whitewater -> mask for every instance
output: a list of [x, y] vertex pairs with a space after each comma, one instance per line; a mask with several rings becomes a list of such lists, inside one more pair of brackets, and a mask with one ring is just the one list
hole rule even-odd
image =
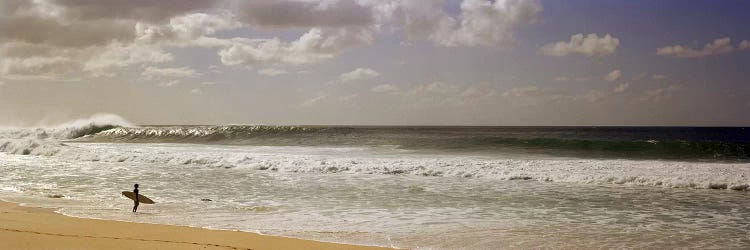
[[[646, 131], [635, 129], [600, 130], [559, 128], [408, 128], [285, 126], [137, 126], [116, 115], [100, 115], [64, 124], [37, 128], [0, 128], [0, 198], [35, 206], [56, 207], [60, 213], [72, 216], [238, 230], [327, 241], [421, 249], [481, 249], [547, 247], [675, 247], [742, 248], [750, 245], [750, 202], [747, 196], [750, 188], [750, 163], [746, 160], [744, 134], [735, 129], [716, 129], [696, 134], [682, 129]], [[132, 183], [141, 183], [141, 192], [159, 202], [136, 215], [128, 212], [132, 204], [118, 193], [132, 188]]]

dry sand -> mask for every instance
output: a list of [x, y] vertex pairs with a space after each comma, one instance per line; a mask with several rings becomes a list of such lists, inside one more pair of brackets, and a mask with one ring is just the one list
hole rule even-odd
[[0, 248], [5, 249], [328, 249], [332, 250], [347, 249], [386, 249], [382, 248], [329, 243], [272, 236], [267, 236], [245, 232], [217, 230], [211, 230], [191, 227], [149, 224], [75, 218], [55, 213], [50, 209], [23, 207], [13, 203], [0, 202]]

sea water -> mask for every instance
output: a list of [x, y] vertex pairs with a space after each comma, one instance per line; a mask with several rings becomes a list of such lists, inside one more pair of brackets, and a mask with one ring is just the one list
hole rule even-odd
[[[750, 171], [747, 154], [748, 132], [741, 128], [558, 128], [456, 127], [318, 127], [260, 126], [136, 126], [121, 122], [89, 120], [48, 128], [6, 128], [0, 134], [0, 198], [36, 206], [56, 207], [60, 213], [72, 216], [236, 230], [325, 241], [421, 249], [467, 249], [607, 247], [616, 248], [747, 248], [750, 244], [750, 200], [748, 194]], [[141, 193], [157, 201], [156, 205], [141, 205], [137, 214], [130, 213], [133, 202], [119, 195], [139, 182]]]

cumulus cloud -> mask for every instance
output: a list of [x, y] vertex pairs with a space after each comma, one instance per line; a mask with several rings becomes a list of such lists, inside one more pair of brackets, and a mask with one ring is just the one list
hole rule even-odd
[[679, 45], [667, 46], [657, 49], [657, 55], [665, 56], [669, 56], [681, 58], [694, 58], [710, 56], [724, 54], [729, 53], [734, 51], [735, 49], [731, 44], [731, 40], [728, 36], [723, 38], [716, 39], [712, 42], [707, 44], [701, 49], [697, 49], [686, 46]]
[[7, 41], [25, 42], [33, 44], [43, 44], [65, 48], [82, 48], [90, 46], [100, 46], [105, 45], [114, 40], [119, 41], [130, 41], [134, 38], [133, 29], [134, 22], [127, 20], [94, 20], [90, 21], [68, 20], [59, 20], [52, 18], [45, 18], [37, 16], [21, 15], [0, 16], [0, 42]]
[[406, 0], [397, 2], [389, 1], [384, 9], [392, 11], [387, 16], [392, 17], [396, 25], [404, 27], [410, 40], [427, 39], [441, 46], [465, 46], [474, 47], [478, 46], [495, 47], [511, 44], [516, 42], [513, 30], [516, 26], [535, 22], [543, 8], [538, 0], [516, 0], [498, 1], [476, 0], [465, 0], [461, 2], [459, 17], [449, 16], [443, 9], [444, 1], [418, 0]]
[[335, 29], [328, 29], [312, 28], [298, 39], [291, 42], [284, 42], [277, 38], [269, 39], [231, 39], [231, 45], [219, 51], [221, 61], [226, 65], [249, 64], [262, 64], [275, 63], [298, 64], [312, 63], [332, 58], [344, 50], [350, 48], [369, 44], [374, 41], [374, 34], [372, 30], [362, 29], [349, 29], [345, 28]]
[[257, 71], [258, 74], [268, 76], [276, 76], [281, 75], [288, 74], [288, 72], [284, 70], [277, 69], [271, 68], [264, 68], [266, 69], [261, 69]]
[[[404, 31], [410, 40], [428, 40], [439, 46], [477, 46], [496, 47], [515, 43], [514, 30], [517, 26], [535, 22], [543, 8], [538, 0], [462, 0], [459, 13], [445, 11], [446, 6], [442, 0], [367, 0], [349, 1], [327, 0], [164, 0], [158, 1], [136, 0], [131, 1], [111, 0], [88, 1], [84, 0], [48, 0], [30, 1], [9, 0], [0, 2], [0, 45], [15, 43], [24, 46], [8, 46], [0, 55], [7, 60], [3, 66], [6, 71], [16, 74], [37, 75], [41, 72], [49, 77], [62, 77], [68, 75], [100, 77], [111, 77], [131, 66], [149, 67], [172, 60], [168, 47], [206, 47], [215, 49], [222, 63], [226, 65], [289, 64], [315, 63], [334, 58], [348, 49], [369, 45], [375, 42], [376, 36], [386, 30]], [[290, 40], [273, 37], [253, 37], [249, 36], [229, 37], [216, 35], [220, 31], [240, 28], [263, 29], [277, 31], [301, 32], [298, 38]]]
[[170, 87], [180, 83], [180, 79], [187, 78], [193, 78], [201, 75], [194, 70], [188, 67], [168, 68], [148, 67], [140, 74], [144, 79], [149, 80], [160, 81], [159, 86]]
[[617, 69], [610, 72], [606, 75], [604, 76], [604, 80], [611, 82], [616, 81], [622, 76], [622, 74], [621, 70]]
[[507, 91], [502, 94], [503, 97], [526, 97], [532, 94], [539, 92], [541, 90], [536, 86], [526, 86], [528, 87], [524, 87], [514, 88]]
[[630, 84], [628, 83], [624, 83], [620, 84], [614, 88], [613, 92], [618, 93], [622, 93], [626, 91], [629, 87]]
[[83, 70], [95, 76], [111, 76], [119, 69], [133, 65], [146, 64], [156, 64], [166, 62], [173, 60], [172, 55], [166, 52], [160, 47], [133, 43], [129, 44], [113, 43], [105, 47], [92, 49], [97, 52], [89, 58], [82, 59], [84, 62]]
[[[448, 11], [443, 0], [364, 0], [352, 1], [330, 0], [162, 0], [158, 1], [136, 0], [131, 1], [111, 0], [44, 0], [34, 1], [9, 0], [0, 2], [0, 41], [3, 72], [20, 76], [41, 76], [53, 78], [80, 77], [111, 77], [129, 69], [142, 69], [173, 60], [169, 48], [205, 47], [215, 50], [221, 62], [226, 65], [293, 64], [315, 63], [334, 58], [347, 50], [372, 44], [378, 35], [386, 31], [403, 31], [410, 41], [427, 40], [439, 46], [497, 47], [516, 43], [514, 31], [518, 26], [535, 22], [543, 8], [538, 0], [462, 0], [458, 12]], [[220, 31], [246, 28], [299, 33], [297, 39], [249, 36], [229, 37]]]
[[190, 68], [186, 67], [172, 68], [166, 68], [148, 67], [142, 72], [142, 76], [147, 79], [166, 78], [186, 78], [195, 77], [199, 74], [194, 70]]
[[459, 92], [460, 88], [453, 84], [444, 83], [444, 82], [435, 81], [430, 83], [422, 84], [418, 85], [411, 91], [412, 95], [437, 95], [435, 94], [444, 95], [451, 94], [451, 93], [455, 94]]
[[569, 82], [571, 79], [569, 77], [563, 76], [558, 76], [560, 77], [556, 77], [555, 76], [554, 81], [561, 82]]
[[348, 102], [353, 100], [357, 98], [359, 96], [356, 94], [349, 94], [351, 95], [347, 95], [339, 97], [339, 100], [343, 102]]
[[302, 107], [308, 107], [313, 106], [321, 102], [326, 99], [327, 96], [325, 94], [321, 93], [319, 93], [319, 94], [313, 97], [302, 102], [299, 106]]
[[746, 40], [743, 40], [739, 45], [739, 49], [742, 50], [750, 49], [750, 41]]
[[152, 22], [164, 21], [174, 16], [212, 8], [224, 0], [161, 0], [157, 1], [143, 0], [133, 0], [129, 1], [113, 0], [98, 0], [94, 1], [80, 0], [50, 0], [50, 7], [57, 8], [61, 15], [71, 19], [95, 20], [108, 19], [131, 19], [144, 20]]
[[378, 85], [370, 89], [371, 92], [381, 93], [394, 92], [398, 91], [400, 89], [396, 86], [391, 84], [380, 84], [382, 85]]
[[62, 57], [44, 57], [32, 56], [34, 57], [16, 58], [4, 58], [0, 64], [0, 72], [3, 75], [61, 75], [75, 69], [80, 68], [80, 65], [68, 58]]
[[224, 46], [229, 43], [222, 39], [206, 37], [222, 30], [226, 30], [240, 27], [242, 25], [226, 16], [213, 15], [202, 13], [193, 13], [171, 18], [168, 23], [160, 24], [154, 24], [139, 22], [135, 24], [135, 39], [140, 42], [151, 43], [165, 43], [176, 46], [191, 46], [214, 47]]
[[672, 85], [668, 86], [645, 91], [642, 96], [633, 101], [637, 103], [648, 102], [659, 103], [667, 100], [672, 98], [675, 93], [681, 89], [682, 89], [682, 85]]
[[[0, 42], [3, 48], [0, 55], [8, 60], [3, 65], [5, 73], [20, 76], [41, 76], [59, 80], [72, 77], [91, 76], [96, 77], [111, 76], [130, 66], [156, 64], [172, 60], [172, 56], [158, 44], [142, 42], [138, 38], [138, 28], [171, 20], [171, 24], [182, 32], [196, 32], [186, 29], [185, 19], [176, 18], [188, 12], [204, 10], [212, 6], [217, 1], [115, 1], [111, 0], [93, 1], [69, 0], [48, 0], [46, 1], [0, 1], [0, 31]], [[202, 23], [204, 33], [210, 33], [212, 29], [211, 23]], [[190, 16], [190, 20], [203, 20], [198, 16]]]
[[540, 54], [550, 56], [565, 56], [576, 53], [585, 55], [590, 57], [595, 56], [604, 56], [614, 54], [620, 43], [619, 39], [607, 34], [601, 37], [594, 33], [589, 34], [585, 36], [579, 33], [572, 36], [569, 42], [562, 41], [545, 45], [539, 50]]
[[596, 90], [590, 90], [584, 96], [584, 98], [587, 102], [592, 103], [598, 102], [606, 97], [605, 94], [600, 91]]
[[660, 74], [654, 74], [652, 77], [653, 80], [662, 80], [667, 78], [667, 76]]
[[262, 27], [271, 28], [297, 28], [330, 27], [369, 26], [374, 23], [373, 11], [370, 7], [358, 3], [358, 1], [310, 1], [288, 0], [277, 0], [273, 1], [263, 0], [242, 0], [240, 1], [235, 1], [232, 9], [236, 10], [236, 14], [241, 21]]
[[354, 70], [353, 71], [342, 74], [339, 76], [339, 80], [343, 82], [359, 81], [363, 80], [367, 80], [375, 78], [381, 75], [380, 73], [372, 69], [368, 68], [358, 68]]

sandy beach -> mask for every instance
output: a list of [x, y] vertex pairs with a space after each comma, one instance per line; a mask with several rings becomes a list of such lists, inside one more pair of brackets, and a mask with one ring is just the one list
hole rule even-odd
[[387, 249], [385, 248], [328, 243], [282, 237], [268, 236], [245, 232], [201, 229], [193, 227], [147, 224], [78, 218], [70, 217], [54, 213], [52, 209], [25, 207], [10, 202], [0, 202], [0, 241], [3, 249], [328, 249], [332, 250], [343, 249]]

